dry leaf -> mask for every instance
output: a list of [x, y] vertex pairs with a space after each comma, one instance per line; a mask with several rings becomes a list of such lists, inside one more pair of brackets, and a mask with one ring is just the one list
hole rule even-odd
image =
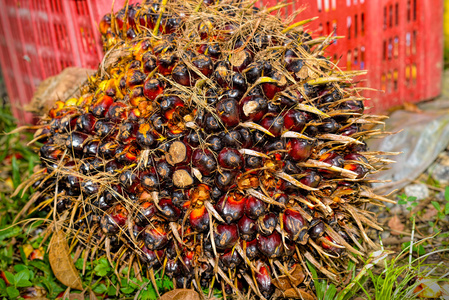
[[438, 213], [438, 212], [433, 205], [431, 205], [427, 207], [426, 211], [422, 216], [423, 219], [426, 220], [432, 220]]
[[402, 223], [397, 215], [395, 215], [389, 220], [388, 225], [391, 230], [391, 234], [396, 235], [402, 234], [400, 233], [403, 232], [405, 228], [405, 225]]
[[159, 298], [159, 300], [200, 300], [200, 298], [197, 292], [192, 289], [176, 289], [166, 293]]
[[94, 73], [94, 70], [87, 69], [76, 67], [68, 67], [59, 74], [48, 78], [41, 82], [34, 94], [30, 104], [25, 109], [34, 113], [39, 116], [47, 113], [49, 109], [53, 106], [56, 101], [61, 100], [65, 100], [71, 97], [79, 96], [78, 88], [88, 77]]
[[[301, 289], [296, 289], [291, 288], [283, 292], [282, 294], [284, 298], [292, 298], [304, 300], [316, 300], [316, 297], [311, 294], [308, 293]], [[299, 291], [299, 295], [298, 293]]]
[[285, 275], [283, 275], [278, 277], [273, 280], [273, 283], [275, 286], [283, 291], [293, 288], [292, 284], [292, 282], [294, 286], [297, 286], [304, 281], [305, 275], [303, 269], [298, 265], [296, 265], [295, 269], [291, 272], [291, 276], [296, 279], [287, 278], [289, 277]]
[[410, 112], [418, 113], [422, 113], [423, 111], [419, 108], [418, 107], [416, 104], [408, 102], [404, 102], [406, 103], [403, 103], [404, 110]]
[[61, 230], [54, 233], [49, 246], [49, 259], [51, 267], [56, 277], [60, 282], [69, 287], [75, 289], [82, 290], [82, 283], [78, 272], [76, 269], [72, 259], [70, 256], [69, 249], [66, 239], [64, 231]]

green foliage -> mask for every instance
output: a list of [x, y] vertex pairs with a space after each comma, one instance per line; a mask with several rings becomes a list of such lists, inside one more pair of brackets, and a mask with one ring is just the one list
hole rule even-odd
[[399, 198], [398, 204], [407, 206], [406, 209], [410, 211], [419, 204], [416, 197], [412, 196], [408, 196], [404, 193], [402, 194], [398, 196]]

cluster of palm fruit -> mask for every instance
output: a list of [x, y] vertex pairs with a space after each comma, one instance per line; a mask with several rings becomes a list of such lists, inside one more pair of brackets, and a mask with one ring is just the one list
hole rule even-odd
[[372, 193], [366, 176], [381, 169], [387, 161], [366, 150], [365, 139], [380, 132], [363, 128], [368, 124], [380, 123], [379, 117], [364, 115], [363, 99], [351, 80], [358, 72], [343, 72], [323, 56], [323, 51], [330, 43], [331, 37], [314, 39], [303, 29], [309, 19], [289, 26], [272, 12], [282, 7], [256, 9], [247, 1], [155, 1], [123, 7], [118, 13], [105, 15], [100, 24], [106, 56], [95, 75], [82, 87], [80, 97], [58, 102], [42, 120], [34, 137], [44, 145], [40, 148], [41, 167], [32, 178], [36, 193], [33, 200], [59, 217], [88, 252], [103, 251], [113, 260], [126, 262], [154, 278], [154, 272], [168, 275], [176, 286], [198, 289], [220, 287], [225, 295], [266, 298], [276, 296], [309, 297], [314, 288], [306, 261], [333, 281], [342, 280], [350, 260], [357, 262], [356, 255], [363, 255], [376, 246], [365, 233], [367, 227], [381, 230], [363, 204], [386, 199]]

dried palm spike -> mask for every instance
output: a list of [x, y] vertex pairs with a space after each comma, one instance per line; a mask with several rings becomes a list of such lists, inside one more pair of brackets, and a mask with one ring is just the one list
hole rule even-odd
[[367, 227], [381, 229], [361, 205], [367, 202], [390, 201], [370, 191], [367, 176], [380, 170], [388, 161], [377, 157], [385, 153], [366, 150], [364, 139], [378, 132], [364, 130], [363, 124], [382, 124], [383, 117], [363, 115], [364, 99], [352, 83], [357, 72], [341, 72], [320, 54], [330, 38], [313, 38], [303, 27], [309, 20], [289, 25], [270, 13], [286, 5], [263, 9], [254, 8], [251, 1], [198, 1], [150, 0], [142, 4], [128, 5], [115, 14], [107, 15], [100, 23], [106, 57], [99, 70], [81, 89], [82, 96], [57, 103], [42, 120], [34, 139], [44, 144], [39, 150], [43, 170], [23, 186], [32, 185], [38, 190], [33, 200], [38, 208], [53, 210], [56, 217], [69, 213], [72, 220], [62, 221], [71, 233], [94, 253], [104, 250], [110, 260], [137, 256], [153, 283], [158, 271], [172, 278], [177, 288], [193, 288], [202, 293], [202, 288], [217, 287], [229, 295], [269, 298], [275, 295], [308, 295], [314, 291], [307, 284], [311, 279], [304, 260], [308, 260], [323, 275], [336, 282], [343, 282], [348, 261], [377, 247], [366, 234]]

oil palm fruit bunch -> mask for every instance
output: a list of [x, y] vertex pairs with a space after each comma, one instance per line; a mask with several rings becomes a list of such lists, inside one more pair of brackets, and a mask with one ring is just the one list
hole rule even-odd
[[157, 1], [127, 5], [116, 13], [106, 15], [99, 24], [104, 43], [105, 57], [98, 70], [81, 88], [81, 96], [58, 102], [41, 121], [34, 140], [40, 142], [40, 168], [27, 184], [35, 187], [34, 201], [38, 209], [46, 209], [66, 226], [68, 234], [91, 256], [104, 255], [120, 264], [125, 264], [154, 280], [156, 274], [169, 276], [178, 288], [193, 288], [200, 291], [219, 287], [225, 296], [247, 298], [298, 297], [313, 299], [313, 283], [307, 263], [334, 282], [343, 281], [350, 261], [357, 262], [377, 246], [366, 234], [368, 227], [382, 231], [364, 205], [368, 203], [379, 204], [387, 199], [371, 192], [368, 175], [382, 169], [389, 161], [381, 157], [382, 152], [368, 151], [364, 139], [383, 133], [367, 129], [369, 125], [381, 123], [383, 117], [364, 114], [364, 101], [353, 81], [360, 71], [342, 71], [323, 55], [333, 36], [313, 38], [303, 28], [311, 19], [289, 25], [274, 13], [285, 5], [258, 9], [246, 1]]

